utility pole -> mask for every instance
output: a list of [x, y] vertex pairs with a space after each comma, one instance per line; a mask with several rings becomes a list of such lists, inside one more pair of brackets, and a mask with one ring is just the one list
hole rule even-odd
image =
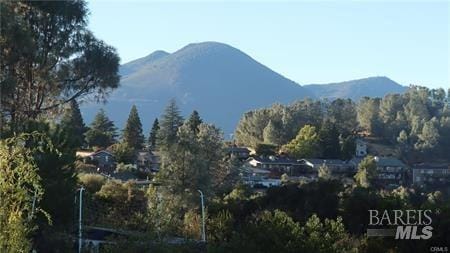
[[201, 201], [202, 217], [202, 241], [206, 243], [206, 239], [205, 222], [205, 216], [204, 199], [204, 195], [202, 191], [200, 190], [197, 191], [200, 193]]
[[79, 203], [79, 234], [78, 253], [81, 253], [82, 247], [82, 193], [84, 190], [84, 188], [82, 187], [80, 188]]
[[32, 219], [34, 214], [36, 201], [37, 196], [37, 192], [35, 189], [32, 205], [32, 209], [30, 214], [28, 218], [29, 218], [30, 221]]

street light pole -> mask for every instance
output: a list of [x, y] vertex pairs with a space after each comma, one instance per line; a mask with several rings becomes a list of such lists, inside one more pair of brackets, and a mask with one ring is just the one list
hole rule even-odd
[[202, 191], [200, 190], [197, 191], [200, 193], [201, 201], [202, 217], [202, 241], [205, 242], [206, 242], [206, 238], [205, 225], [205, 216], [204, 199], [204, 195]]
[[37, 195], [37, 191], [35, 190], [33, 199], [32, 204], [32, 209], [30, 214], [28, 218], [29, 218], [30, 221], [33, 218], [35, 210], [36, 201]]
[[79, 233], [78, 238], [79, 236], [78, 249], [78, 253], [81, 253], [82, 247], [82, 193], [84, 190], [84, 188], [82, 187], [80, 188], [79, 203], [80, 201], [79, 208]]

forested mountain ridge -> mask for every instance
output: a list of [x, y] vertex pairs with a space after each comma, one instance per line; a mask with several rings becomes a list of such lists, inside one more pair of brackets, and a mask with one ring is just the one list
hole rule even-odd
[[349, 98], [356, 101], [365, 96], [372, 97], [383, 97], [390, 93], [402, 93], [406, 91], [408, 87], [403, 86], [388, 78], [389, 77], [380, 77], [371, 77], [360, 79], [341, 82], [325, 84], [311, 84], [303, 86], [314, 94], [318, 98], [325, 98], [333, 100], [339, 98]]
[[358, 132], [366, 134], [376, 138], [397, 150], [402, 159], [413, 162], [447, 160], [450, 146], [450, 100], [444, 89], [431, 89], [412, 85], [404, 94], [389, 94], [382, 98], [374, 98], [364, 97], [357, 103], [349, 99], [339, 99], [331, 101], [309, 100], [302, 100], [286, 106], [278, 105], [248, 112], [243, 115], [236, 130], [235, 135], [237, 142], [246, 145], [253, 147], [263, 143], [280, 147], [293, 140], [302, 128], [307, 125], [313, 126], [320, 130], [324, 124], [333, 125], [339, 133], [335, 136], [340, 136], [341, 140]]

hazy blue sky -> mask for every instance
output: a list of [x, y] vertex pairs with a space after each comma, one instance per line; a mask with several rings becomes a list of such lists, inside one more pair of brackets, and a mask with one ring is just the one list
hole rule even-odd
[[268, 67], [301, 84], [333, 82], [373, 76], [387, 76], [404, 85], [412, 83], [435, 87], [450, 87], [450, 5], [448, 1], [432, 2], [428, 1], [418, 2], [365, 1], [291, 2], [259, 2], [255, 1], [237, 2], [220, 1], [204, 2], [100, 1], [96, 0], [89, 2], [90, 16], [90, 27], [98, 37], [117, 48], [123, 63], [142, 57], [156, 50], [163, 50], [173, 52], [192, 42], [217, 41], [229, 44], [241, 50]]

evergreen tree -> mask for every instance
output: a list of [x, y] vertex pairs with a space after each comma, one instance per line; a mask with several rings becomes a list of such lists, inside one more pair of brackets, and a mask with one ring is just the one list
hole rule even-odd
[[409, 138], [407, 133], [405, 130], [401, 130], [398, 137], [397, 136], [398, 149], [401, 155], [406, 156], [410, 148]]
[[134, 162], [135, 156], [135, 151], [128, 143], [124, 142], [118, 142], [120, 143], [116, 143], [111, 146], [111, 150], [114, 155], [115, 160], [119, 163], [130, 164]]
[[376, 179], [377, 175], [377, 167], [375, 159], [371, 156], [366, 156], [360, 163], [358, 167], [358, 170], [354, 177], [355, 180], [357, 185], [361, 187], [366, 188], [373, 186], [374, 180]]
[[196, 134], [198, 133], [199, 129], [199, 125], [203, 122], [199, 115], [199, 114], [195, 109], [190, 116], [187, 122], [188, 125], [192, 131]]
[[86, 141], [90, 147], [95, 147], [106, 148], [114, 143], [117, 136], [116, 132], [117, 130], [113, 123], [107, 116], [105, 111], [102, 108], [97, 114], [94, 119], [94, 120], [91, 124], [90, 129], [86, 133]]
[[422, 131], [418, 136], [419, 138], [418, 142], [415, 144], [415, 148], [424, 151], [428, 151], [434, 149], [438, 145], [440, 137], [438, 129], [436, 125], [438, 124], [437, 120], [438, 119], [434, 118], [424, 124]]
[[346, 160], [350, 160], [355, 154], [356, 149], [356, 145], [355, 138], [351, 135], [350, 135], [343, 139], [341, 147], [341, 159]]
[[84, 134], [87, 130], [85, 125], [80, 111], [79, 106], [75, 99], [70, 102], [68, 109], [67, 107], [61, 119], [61, 124], [63, 128], [67, 134], [67, 138], [73, 141], [73, 146], [76, 148], [80, 148], [85, 142], [84, 138]]
[[402, 127], [403, 128], [402, 124], [404, 124], [400, 118], [402, 115], [401, 113], [403, 109], [403, 104], [404, 102], [401, 94], [388, 94], [381, 100], [380, 105], [380, 109], [379, 113], [381, 122], [384, 126], [383, 137], [388, 140], [395, 140], [396, 136]]
[[439, 134], [440, 132], [440, 141], [439, 139], [441, 157], [447, 157], [447, 160], [450, 160], [450, 157], [447, 155], [445, 155], [450, 153], [450, 117], [442, 117], [440, 123]]
[[144, 137], [142, 129], [142, 125], [137, 109], [135, 105], [133, 105], [130, 112], [126, 125], [123, 131], [123, 142], [127, 144], [130, 148], [134, 150], [138, 150], [143, 148], [144, 141]]
[[277, 146], [270, 144], [260, 143], [262, 144], [258, 144], [255, 148], [255, 153], [259, 156], [267, 156], [276, 155], [277, 151]]
[[186, 189], [191, 189], [194, 193], [197, 189], [201, 189], [206, 193], [213, 190], [211, 186], [214, 175], [222, 169], [221, 159], [225, 156], [223, 148], [223, 138], [219, 129], [214, 126], [203, 123], [199, 125], [199, 132], [195, 135], [187, 121], [179, 129], [177, 136], [177, 142], [171, 145], [168, 150], [165, 149], [161, 150], [161, 158], [162, 166], [159, 174], [159, 178], [169, 183], [174, 191], [178, 192], [182, 192]]
[[291, 156], [298, 158], [311, 158], [317, 155], [319, 142], [319, 137], [315, 127], [310, 125], [305, 125], [299, 132], [296, 138], [287, 144], [283, 146], [281, 150], [285, 152]]
[[158, 144], [160, 148], [166, 148], [174, 144], [177, 140], [177, 135], [178, 129], [183, 123], [183, 119], [181, 115], [178, 107], [176, 103], [175, 99], [171, 99], [167, 107], [166, 107], [160, 123], [160, 128], [158, 132]]
[[381, 132], [380, 126], [379, 111], [380, 99], [377, 98], [375, 99], [367, 97], [363, 97], [360, 101], [358, 105], [357, 115], [360, 127], [366, 130], [370, 133], [375, 135]]
[[158, 118], [155, 118], [155, 119], [152, 126], [151, 130], [150, 130], [148, 142], [149, 145], [153, 150], [156, 146], [156, 144], [159, 128], [160, 130]]
[[322, 155], [324, 158], [331, 159], [336, 159], [340, 157], [340, 150], [339, 133], [336, 127], [336, 125], [327, 120], [326, 120], [322, 126], [319, 132], [319, 139], [320, 147], [322, 151]]
[[401, 145], [407, 145], [408, 143], [408, 135], [406, 131], [404, 130], [402, 130], [399, 134], [399, 136], [397, 138], [397, 142]]
[[263, 137], [264, 143], [272, 145], [280, 145], [282, 140], [280, 132], [281, 128], [280, 130], [281, 127], [277, 126], [272, 120], [269, 120], [269, 122], [267, 125], [263, 130]]
[[331, 171], [330, 170], [326, 164], [324, 164], [320, 166], [318, 170], [318, 177], [321, 179], [326, 180], [330, 180], [332, 177]]
[[357, 114], [355, 105], [351, 99], [337, 99], [333, 101], [328, 105], [328, 117], [331, 121], [331, 122], [335, 124], [339, 132], [347, 134], [350, 134], [353, 130], [357, 128]]

